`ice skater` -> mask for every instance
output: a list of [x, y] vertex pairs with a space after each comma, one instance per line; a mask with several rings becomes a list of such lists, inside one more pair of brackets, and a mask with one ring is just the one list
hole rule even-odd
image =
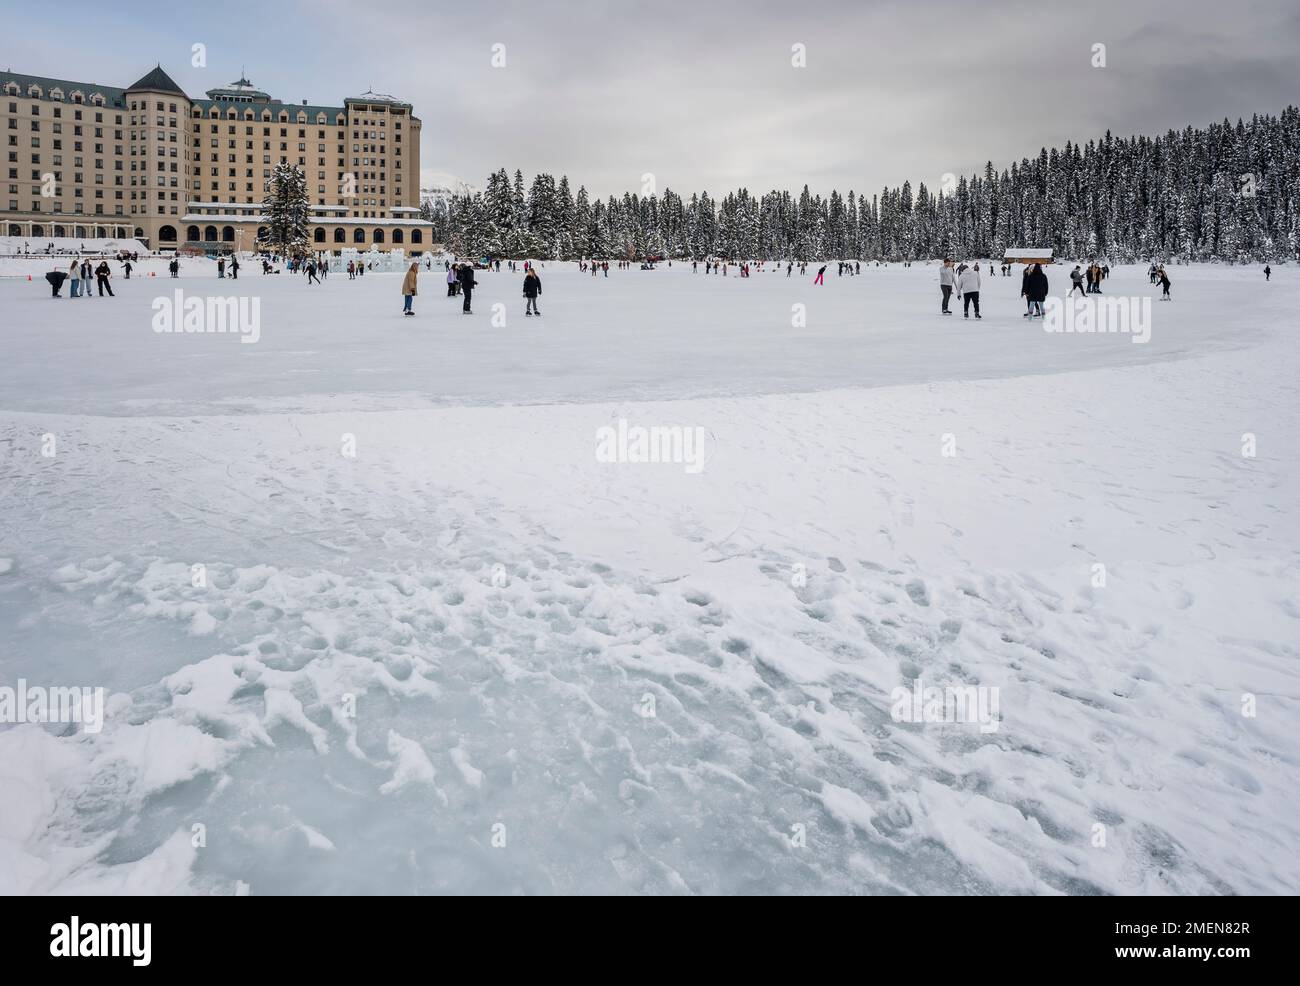
[[473, 267], [468, 264], [462, 264], [459, 275], [459, 281], [463, 296], [462, 314], [472, 314], [472, 292], [476, 284]]
[[1158, 282], [1162, 288], [1162, 295], [1161, 300], [1166, 301], [1171, 300], [1170, 291], [1171, 282], [1162, 264], [1158, 271]]
[[1079, 291], [1081, 295], [1086, 294], [1083, 283], [1084, 277], [1080, 267], [1077, 263], [1070, 274], [1072, 286], [1066, 298], [1072, 297], [1075, 290]]
[[534, 269], [530, 268], [523, 281], [523, 294], [526, 299], [526, 316], [535, 315], [540, 316], [540, 311], [537, 306], [537, 299], [542, 291], [541, 279]]
[[95, 272], [99, 295], [103, 296], [106, 290], [110, 297], [114, 296], [113, 290], [109, 281], [111, 277], [111, 270], [108, 264], [107, 260], [101, 260], [100, 264], [96, 267]]
[[68, 276], [67, 272], [57, 269], [47, 272], [45, 278], [52, 288], [52, 298], [61, 298], [60, 290], [64, 281]]
[[1040, 318], [1044, 317], [1043, 305], [1048, 294], [1049, 284], [1047, 276], [1040, 264], [1034, 264], [1027, 272], [1025, 278], [1025, 290], [1029, 308], [1028, 317], [1032, 319], [1035, 314]]
[[970, 318], [970, 308], [973, 303], [976, 320], [981, 319], [979, 307], [980, 277], [978, 264], [974, 264], [962, 272], [958, 281], [958, 293], [962, 300], [964, 318]]
[[419, 268], [418, 262], [412, 262], [402, 282], [401, 290], [404, 298], [403, 311], [404, 316], [414, 316], [413, 300], [417, 293], [417, 280]]
[[823, 265], [818, 271], [814, 280], [814, 285], [824, 285], [824, 275], [828, 265]]
[[951, 314], [949, 307], [950, 299], [956, 284], [956, 279], [952, 258], [945, 258], [939, 272], [939, 281], [942, 297], [941, 314], [947, 315]]

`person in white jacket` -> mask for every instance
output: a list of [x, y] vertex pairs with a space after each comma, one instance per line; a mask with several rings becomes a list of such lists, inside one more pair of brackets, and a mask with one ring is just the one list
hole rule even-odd
[[978, 265], [976, 264], [965, 269], [961, 274], [958, 280], [958, 292], [962, 300], [964, 317], [969, 318], [970, 306], [974, 305], [976, 319], [980, 319], [979, 302], [980, 278]]
[[942, 296], [941, 314], [952, 314], [948, 307], [951, 295], [956, 285], [956, 277], [951, 258], [945, 258], [939, 272], [939, 280]]

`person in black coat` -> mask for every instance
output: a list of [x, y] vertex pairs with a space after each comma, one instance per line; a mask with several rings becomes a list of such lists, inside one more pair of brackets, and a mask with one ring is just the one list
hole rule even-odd
[[68, 275], [65, 271], [59, 270], [52, 270], [45, 275], [45, 278], [52, 288], [52, 297], [56, 298], [61, 297], [60, 292], [62, 286]]
[[468, 264], [463, 264], [458, 275], [464, 300], [462, 312], [466, 314], [471, 314], [472, 291], [476, 284], [473, 267]]
[[103, 296], [106, 290], [110, 297], [115, 295], [109, 282], [111, 275], [111, 270], [106, 260], [102, 260], [95, 270], [99, 296]]
[[537, 299], [542, 291], [541, 279], [534, 269], [530, 268], [523, 281], [523, 293], [526, 300], [526, 316], [535, 314], [540, 316], [540, 311], [537, 306]]
[[1031, 315], [1036, 314], [1040, 317], [1044, 316], [1043, 307], [1049, 288], [1048, 279], [1040, 264], [1035, 264], [1027, 275], [1025, 280], [1026, 294], [1030, 307]]

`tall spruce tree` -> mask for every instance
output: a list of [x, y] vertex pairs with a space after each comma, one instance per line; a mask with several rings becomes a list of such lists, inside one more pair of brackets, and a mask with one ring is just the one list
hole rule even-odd
[[269, 183], [268, 194], [262, 205], [263, 213], [260, 221], [267, 226], [269, 245], [282, 256], [291, 256], [307, 252], [309, 244], [309, 199], [304, 172], [297, 166], [281, 162], [274, 167]]

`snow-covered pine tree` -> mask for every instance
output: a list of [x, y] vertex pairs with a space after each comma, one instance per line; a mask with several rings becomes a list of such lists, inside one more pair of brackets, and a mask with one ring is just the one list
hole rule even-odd
[[557, 259], [574, 259], [577, 255], [575, 247], [575, 202], [566, 176], [562, 176], [555, 192], [553, 203], [553, 211], [557, 228], [555, 254]]
[[274, 167], [269, 183], [267, 196], [262, 205], [262, 215], [259, 221], [267, 227], [268, 245], [282, 256], [293, 256], [306, 252], [309, 244], [309, 199], [304, 172], [297, 166], [281, 162]]

